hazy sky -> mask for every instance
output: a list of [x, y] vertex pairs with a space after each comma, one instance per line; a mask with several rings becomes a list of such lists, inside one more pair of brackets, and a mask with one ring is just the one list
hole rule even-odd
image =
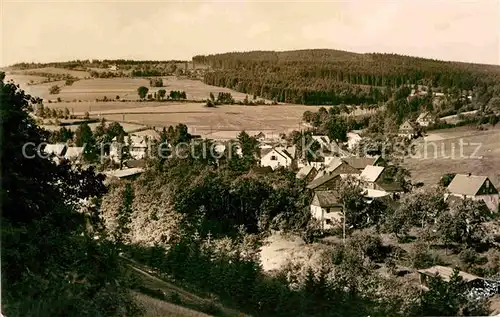
[[450, 1], [426, 0], [373, 1], [246, 1], [105, 1], [23, 1], [1, 0], [2, 4], [0, 65], [6, 65], [21, 61], [58, 61], [93, 58], [168, 59], [190, 59], [193, 55], [231, 51], [262, 50], [283, 50], [309, 48], [331, 48], [362, 52], [388, 52], [450, 60], [470, 61], [483, 63], [500, 64], [500, 0]]

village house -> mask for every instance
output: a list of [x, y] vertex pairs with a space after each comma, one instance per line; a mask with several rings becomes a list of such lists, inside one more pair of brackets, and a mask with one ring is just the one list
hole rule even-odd
[[416, 125], [407, 119], [406, 121], [401, 124], [399, 128], [398, 136], [403, 137], [410, 139], [412, 139], [418, 136], [418, 129]]
[[325, 230], [332, 229], [338, 226], [342, 221], [342, 207], [338, 200], [338, 193], [335, 191], [320, 191], [315, 193], [313, 199], [310, 206], [310, 210], [312, 218], [317, 219], [320, 223], [321, 230]]
[[312, 166], [308, 165], [310, 166], [305, 166], [303, 167], [297, 172], [296, 177], [298, 179], [302, 179], [306, 181], [308, 183], [312, 181], [317, 174], [318, 172], [316, 168]]
[[[293, 147], [286, 148], [282, 147], [276, 147], [266, 151], [261, 151], [260, 166], [270, 166], [274, 170], [280, 167], [290, 168], [293, 164], [295, 159], [295, 148]], [[261, 154], [266, 153], [263, 155]]]
[[387, 176], [387, 169], [382, 166], [377, 166], [367, 165], [359, 177], [361, 185], [364, 189], [371, 190], [375, 190], [389, 194], [392, 198], [396, 194], [402, 193], [403, 191], [401, 184], [395, 182]]
[[352, 177], [356, 178], [356, 177], [360, 175], [354, 174], [348, 174], [336, 172], [325, 172], [322, 176], [318, 177], [317, 176], [305, 187], [308, 189], [314, 191], [338, 190], [341, 184], [342, 180]]
[[[429, 268], [425, 269], [418, 270], [421, 286], [426, 290], [428, 290], [429, 280], [430, 278], [434, 278], [438, 276], [448, 283], [453, 275], [453, 269], [449, 267], [439, 266], [434, 266]], [[482, 287], [484, 281], [481, 277], [461, 271], [459, 271], [459, 275], [463, 280], [468, 288], [478, 287]]]
[[375, 166], [369, 165], [365, 167], [360, 176], [361, 181], [367, 189], [376, 189], [376, 182], [378, 181], [384, 170], [384, 167], [380, 166]]
[[144, 168], [124, 168], [126, 169], [122, 169], [107, 171], [103, 172], [103, 173], [106, 177], [106, 183], [110, 182], [114, 179], [122, 179], [131, 180], [135, 179], [141, 174], [144, 172]]
[[113, 142], [110, 147], [110, 157], [113, 161], [118, 163], [120, 159], [119, 153], [122, 146], [127, 146], [130, 154], [131, 158], [135, 160], [140, 160], [145, 158], [148, 150], [150, 141], [155, 140], [160, 140], [160, 135], [156, 130], [152, 129], [146, 129], [148, 130], [139, 131], [131, 133], [127, 136], [124, 137], [124, 145], [118, 144], [116, 136], [113, 140]]
[[67, 146], [65, 143], [57, 143], [55, 144], [46, 144], [44, 148], [43, 147], [43, 152], [44, 152], [49, 155], [54, 155], [58, 157], [62, 157], [65, 154]]
[[357, 157], [353, 156], [344, 158], [343, 159], [347, 164], [361, 172], [365, 169], [365, 167], [370, 165], [375, 166], [380, 166], [384, 164], [384, 161], [380, 155], [376, 155], [378, 156], [362, 157]]
[[67, 147], [66, 151], [64, 155], [64, 158], [71, 161], [80, 161], [84, 152], [84, 147]]
[[314, 141], [318, 142], [322, 149], [330, 149], [331, 141], [329, 137], [325, 135], [313, 135], [312, 138]]
[[317, 174], [314, 179], [316, 179], [325, 175], [326, 174], [336, 173], [339, 174], [359, 174], [359, 171], [345, 162], [344, 159], [339, 158], [335, 158], [330, 161], [328, 165], [324, 166], [323, 166], [319, 169]]
[[433, 119], [429, 112], [425, 111], [421, 113], [416, 120], [416, 124], [417, 122], [420, 126], [425, 127], [429, 126], [432, 123]]
[[445, 193], [445, 200], [449, 199], [451, 196], [463, 199], [467, 198], [478, 201], [483, 201], [490, 210], [496, 214], [499, 210], [499, 193], [496, 187], [491, 182], [488, 177], [484, 176], [457, 174], [450, 183], [447, 188], [447, 193]]
[[362, 139], [362, 137], [357, 133], [351, 131], [347, 133], [347, 146], [349, 150], [354, 150], [356, 146]]
[[111, 65], [107, 68], [111, 71], [117, 71], [118, 70], [118, 66], [116, 65]]

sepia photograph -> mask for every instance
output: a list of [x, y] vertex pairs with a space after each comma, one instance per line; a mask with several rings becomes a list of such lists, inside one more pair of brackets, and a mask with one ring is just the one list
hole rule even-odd
[[500, 316], [500, 0], [246, 0], [0, 0], [0, 249], [0, 317], [242, 317], [379, 317]]

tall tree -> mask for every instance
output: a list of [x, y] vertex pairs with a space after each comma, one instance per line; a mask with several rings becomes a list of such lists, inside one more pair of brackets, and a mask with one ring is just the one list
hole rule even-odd
[[138, 96], [139, 94], [140, 99], [144, 99], [147, 95], [149, 91], [149, 89], [148, 88], [144, 86], [140, 86], [137, 90]]
[[[0, 192], [2, 204], [1, 226], [2, 232], [2, 276], [2, 312], [8, 316], [72, 316], [135, 315], [139, 312], [126, 290], [127, 282], [122, 278], [123, 270], [119, 264], [116, 248], [106, 240], [105, 232], [99, 231], [99, 199], [105, 191], [102, 175], [96, 175], [92, 169], [85, 170], [65, 164], [57, 165], [52, 161], [38, 155], [35, 148], [26, 145], [39, 144], [45, 140], [45, 135], [28, 114], [33, 99], [12, 83], [4, 83], [4, 74], [0, 72], [0, 112], [3, 126], [0, 139], [2, 149], [0, 153], [2, 174]], [[83, 199], [95, 203], [86, 209], [78, 202]], [[99, 242], [93, 237], [100, 237]]]

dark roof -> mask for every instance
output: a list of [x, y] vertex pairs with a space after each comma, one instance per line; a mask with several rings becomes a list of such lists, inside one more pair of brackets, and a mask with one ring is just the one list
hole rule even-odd
[[145, 161], [144, 159], [140, 159], [138, 160], [128, 160], [125, 162], [125, 166], [129, 168], [137, 168], [135, 167], [144, 168], [145, 166]]
[[326, 208], [336, 206], [339, 204], [338, 201], [338, 197], [339, 195], [337, 191], [319, 191], [321, 192], [316, 192], [315, 195], [317, 197], [319, 204], [320, 207]]
[[340, 175], [339, 173], [330, 173], [332, 174], [327, 174], [320, 177], [312, 181], [306, 188], [310, 189], [314, 189], [331, 180]]
[[379, 156], [375, 156], [377, 157], [351, 157], [343, 158], [344, 161], [349, 165], [357, 169], [363, 169], [367, 166], [370, 165], [374, 165], [379, 158]]
[[403, 190], [403, 189], [400, 183], [395, 182], [391, 183], [379, 182], [381, 183], [377, 183], [378, 186], [384, 190], [388, 192], [402, 192]]
[[273, 171], [273, 169], [269, 166], [257, 166], [253, 168], [252, 167], [252, 171], [257, 174], [263, 174], [272, 173]]

